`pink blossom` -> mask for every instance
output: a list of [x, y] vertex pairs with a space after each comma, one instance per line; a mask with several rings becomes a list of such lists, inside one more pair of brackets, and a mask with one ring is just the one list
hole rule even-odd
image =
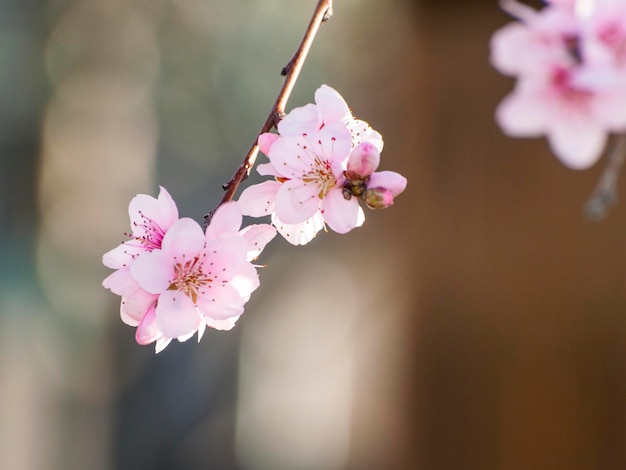
[[599, 59], [599, 48], [589, 42], [589, 16], [581, 14], [583, 2], [577, 2], [574, 9], [562, 2], [552, 2], [549, 6], [520, 22], [506, 26], [495, 34], [492, 40], [492, 64], [503, 73], [519, 77], [515, 89], [505, 98], [496, 111], [496, 120], [506, 134], [516, 137], [533, 137], [546, 135], [552, 151], [565, 165], [575, 169], [587, 168], [596, 162], [604, 149], [608, 133], [621, 132], [626, 128], [626, 89], [617, 69]]
[[292, 137], [280, 137], [274, 141], [269, 151], [270, 163], [259, 167], [260, 173], [274, 176], [275, 180], [248, 187], [240, 196], [239, 203], [244, 214], [256, 217], [271, 215], [273, 223], [281, 234], [291, 243], [297, 245], [308, 243], [326, 224], [335, 232], [346, 233], [364, 222], [364, 214], [358, 203], [359, 198], [363, 200], [372, 208], [386, 207], [393, 202], [393, 198], [402, 192], [406, 186], [406, 179], [395, 172], [375, 172], [380, 160], [380, 153], [375, 142], [362, 142], [351, 151], [351, 135], [345, 124], [335, 121], [314, 134]]
[[269, 181], [247, 188], [238, 200], [244, 214], [258, 217], [272, 214], [274, 224], [282, 235], [293, 244], [304, 244], [310, 241], [325, 223], [333, 230], [339, 233], [345, 233], [362, 224], [364, 217], [356, 200], [346, 200], [342, 194], [345, 167], [346, 161], [350, 154], [352, 139], [350, 132], [343, 122], [332, 122], [314, 133], [291, 137], [281, 137], [274, 142], [269, 151], [270, 163], [259, 167], [259, 172], [276, 177], [276, 181]]
[[[231, 329], [243, 311], [243, 306], [259, 283], [255, 267], [251, 263], [275, 235], [276, 230], [268, 225], [253, 225], [240, 230], [242, 219], [241, 213], [236, 203], [223, 204], [216, 212], [206, 232], [192, 219], [178, 219], [178, 212], [168, 193], [162, 188], [159, 200], [141, 195], [131, 200], [130, 211], [134, 231], [128, 247], [113, 250], [105, 255], [107, 263], [119, 268], [103, 281], [103, 286], [122, 297], [120, 311], [123, 322], [137, 328], [135, 337], [139, 344], [156, 343], [156, 353], [162, 350], [175, 338], [183, 342], [198, 332], [198, 341], [202, 336], [207, 326], [218, 329]], [[132, 219], [138, 213], [143, 224]]]
[[170, 338], [164, 338], [162, 334], [155, 334], [149, 342], [143, 342], [140, 338], [145, 338], [145, 334], [141, 334], [142, 330], [143, 319], [156, 304], [157, 296], [144, 291], [130, 275], [130, 265], [140, 254], [160, 248], [164, 235], [170, 227], [178, 218], [178, 210], [174, 201], [165, 188], [161, 187], [158, 198], [143, 194], [136, 195], [131, 201], [128, 209], [131, 225], [131, 232], [128, 240], [103, 255], [103, 265], [116, 270], [103, 281], [103, 286], [121, 297], [120, 314], [122, 321], [130, 326], [138, 327], [137, 341], [141, 344], [157, 341], [157, 353], [169, 344]]
[[150, 319], [150, 328], [169, 337], [184, 341], [198, 331], [199, 340], [206, 326], [218, 329], [231, 329], [244, 310], [244, 306], [259, 283], [256, 268], [251, 262], [275, 235], [275, 229], [267, 225], [257, 225], [240, 230], [242, 216], [236, 202], [230, 202], [218, 208], [205, 234], [195, 221], [185, 218], [176, 222], [165, 235], [161, 249], [140, 255], [131, 266], [131, 274], [143, 290], [158, 296], [154, 314], [154, 320]]

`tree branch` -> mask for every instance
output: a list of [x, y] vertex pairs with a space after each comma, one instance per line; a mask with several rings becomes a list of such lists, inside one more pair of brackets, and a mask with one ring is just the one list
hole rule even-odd
[[259, 150], [258, 139], [261, 134], [269, 132], [281, 120], [285, 113], [285, 107], [317, 33], [321, 24], [329, 20], [332, 15], [332, 0], [319, 0], [303, 38], [293, 57], [281, 71], [281, 75], [285, 77], [282, 87], [272, 108], [267, 118], [250, 149], [244, 158], [240, 166], [230, 180], [222, 186], [225, 192], [219, 204], [205, 216], [205, 228], [209, 224], [213, 214], [223, 204], [232, 200], [240, 183], [246, 179], [253, 167]]
[[626, 135], [618, 135], [608, 157], [607, 165], [592, 195], [587, 202], [584, 210], [587, 217], [592, 220], [598, 221], [606, 217], [609, 207], [617, 204], [617, 183], [621, 168], [624, 162], [626, 155]]

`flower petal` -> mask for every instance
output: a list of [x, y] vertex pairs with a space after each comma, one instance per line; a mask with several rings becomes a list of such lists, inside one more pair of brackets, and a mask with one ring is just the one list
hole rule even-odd
[[151, 252], [147, 252], [139, 256], [131, 266], [130, 271], [133, 278], [141, 288], [152, 294], [160, 294], [167, 290], [174, 276], [173, 259], [161, 250], [154, 250]]
[[231, 318], [223, 319], [219, 320], [211, 318], [205, 318], [207, 325], [212, 328], [219, 330], [227, 331], [232, 329], [235, 325], [240, 316], [230, 317]]
[[210, 319], [222, 320], [228, 318], [239, 316], [243, 313], [245, 301], [244, 301], [235, 287], [229, 284], [224, 284], [212, 283], [209, 287], [198, 296], [198, 309], [206, 318], [207, 323], [211, 326]]
[[312, 150], [314, 154], [326, 161], [336, 161], [341, 162], [349, 157], [352, 149], [352, 135], [344, 122], [334, 122], [327, 125], [317, 133], [307, 136], [307, 139], [311, 145]]
[[245, 263], [237, 274], [231, 279], [230, 283], [238, 292], [241, 298], [246, 302], [250, 299], [251, 294], [259, 287], [260, 283], [258, 275], [255, 267], [249, 263]]
[[592, 122], [588, 122], [583, 125], [559, 125], [550, 130], [548, 137], [549, 144], [552, 150], [559, 159], [567, 166], [572, 169], [585, 169], [591, 166], [599, 159], [606, 144], [606, 131], [602, 128]]
[[293, 137], [316, 132], [318, 129], [320, 124], [318, 116], [318, 112], [316, 106], [312, 104], [308, 104], [304, 106], [296, 108], [289, 112], [278, 124], [277, 128], [280, 135], [286, 137]]
[[240, 196], [238, 202], [241, 212], [245, 215], [255, 217], [261, 217], [269, 215], [274, 211], [274, 204], [277, 193], [282, 183], [272, 180], [248, 187], [244, 190]]
[[192, 258], [197, 255], [204, 245], [205, 239], [205, 235], [203, 230], [197, 222], [190, 218], [182, 218], [175, 222], [170, 228], [163, 239], [162, 250], [167, 253], [170, 258]]
[[306, 244], [313, 240], [318, 232], [325, 227], [323, 218], [320, 212], [318, 210], [312, 217], [299, 224], [286, 224], [279, 219], [275, 214], [272, 217], [272, 224], [276, 227], [278, 232], [290, 243], [297, 246]]
[[319, 113], [325, 125], [336, 121], [345, 122], [353, 117], [347, 104], [341, 95], [334, 89], [327, 85], [323, 84], [315, 91], [315, 101], [318, 107]]
[[136, 291], [130, 295], [122, 298], [120, 309], [120, 315], [123, 322], [131, 326], [137, 326], [138, 324], [149, 310], [149, 309], [155, 307], [158, 297], [157, 295], [151, 294], [138, 287]]
[[156, 317], [158, 326], [165, 335], [171, 338], [176, 338], [187, 335], [197, 330], [199, 325], [202, 320], [192, 300], [187, 296], [177, 291], [167, 291], [160, 296], [156, 309]]
[[136, 281], [132, 278], [129, 268], [123, 268], [115, 271], [102, 281], [102, 286], [110, 290], [115, 294], [121, 296], [131, 295], [138, 287]]
[[343, 234], [348, 232], [356, 227], [359, 216], [358, 212], [359, 206], [357, 198], [353, 198], [346, 200], [343, 196], [341, 189], [335, 188], [328, 192], [322, 203], [321, 211], [325, 221], [333, 231]]
[[224, 234], [221, 237], [207, 240], [207, 247], [203, 254], [204, 256], [202, 270], [213, 282], [226, 281], [230, 280], [239, 270], [246, 260], [248, 249], [248, 243], [243, 237], [237, 234]]
[[247, 261], [251, 261], [257, 258], [265, 247], [276, 235], [276, 229], [270, 225], [266, 224], [257, 224], [244, 227], [238, 234], [244, 237], [248, 244], [248, 251], [246, 259]]
[[265, 133], [260, 135], [257, 142], [259, 146], [260, 151], [266, 155], [268, 155], [272, 144], [280, 137], [276, 134], [270, 133]]
[[149, 344], [163, 337], [163, 332], [159, 329], [156, 318], [155, 308], [153, 306], [145, 315], [139, 324], [136, 331], [135, 338], [138, 344], [143, 345]]
[[403, 176], [396, 172], [390, 171], [383, 171], [379, 172], [376, 172], [371, 175], [366, 186], [373, 188], [384, 188], [391, 192], [394, 198], [405, 190], [407, 183], [407, 179]]
[[320, 203], [319, 190], [317, 186], [311, 183], [307, 184], [300, 180], [289, 180], [282, 184], [278, 191], [276, 196], [275, 207], [276, 214], [284, 223], [295, 224], [303, 222], [314, 215], [318, 211]]
[[257, 167], [257, 172], [262, 176], [278, 176], [278, 173], [272, 163], [267, 163], [263, 164], [259, 164]]
[[546, 129], [546, 123], [547, 111], [544, 104], [539, 100], [529, 94], [518, 91], [513, 91], [500, 103], [496, 110], [496, 120], [504, 132], [508, 135], [514, 137], [536, 137], [545, 133]]
[[221, 205], [214, 214], [209, 225], [206, 230], [206, 238], [215, 237], [225, 233], [237, 233], [241, 227], [242, 221], [242, 216], [241, 211], [237, 203], [232, 201]]

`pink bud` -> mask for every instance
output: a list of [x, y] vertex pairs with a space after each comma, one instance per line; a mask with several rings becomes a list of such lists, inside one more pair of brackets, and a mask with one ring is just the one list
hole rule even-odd
[[350, 179], [365, 179], [371, 175], [375, 171], [379, 164], [380, 160], [380, 154], [377, 148], [372, 144], [368, 142], [363, 142], [354, 148], [348, 160], [347, 174]]
[[393, 204], [393, 194], [389, 190], [382, 188], [368, 188], [363, 194], [363, 199], [369, 208], [374, 209], [382, 209], [388, 207]]

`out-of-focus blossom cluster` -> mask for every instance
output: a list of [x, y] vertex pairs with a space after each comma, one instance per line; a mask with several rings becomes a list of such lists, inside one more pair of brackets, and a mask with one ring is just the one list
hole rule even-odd
[[260, 150], [269, 157], [269, 162], [258, 166], [259, 174], [275, 178], [246, 189], [240, 196], [239, 203], [244, 215], [259, 217], [270, 215], [272, 223], [286, 240], [295, 245], [303, 245], [311, 241], [320, 230], [326, 226], [338, 233], [346, 233], [364, 223], [364, 213], [359, 204], [360, 199], [371, 209], [390, 207], [397, 195], [404, 191], [407, 181], [401, 174], [390, 171], [377, 172], [383, 145], [382, 137], [365, 122], [354, 118], [344, 99], [331, 87], [323, 85], [315, 92], [315, 103], [294, 109], [283, 118], [277, 126], [278, 134], [266, 133], [259, 137]]
[[493, 35], [491, 43], [491, 62], [501, 73], [517, 78], [515, 88], [502, 102], [496, 110], [496, 120], [506, 134], [516, 137], [534, 137], [545, 135], [554, 154], [567, 166], [574, 169], [584, 169], [594, 164], [602, 154], [609, 134], [626, 132], [626, 0], [551, 0], [539, 12], [513, 1], [504, 2], [520, 19], [505, 26]]
[[[270, 162], [259, 166], [261, 175], [272, 175], [273, 179], [246, 189], [238, 202], [226, 202], [217, 209], [205, 231], [191, 218], [179, 218], [177, 206], [163, 187], [157, 199], [147, 195], [137, 195], [129, 204], [131, 227], [129, 239], [103, 256], [103, 265], [116, 270], [103, 281], [103, 285], [122, 298], [120, 311], [123, 322], [136, 328], [136, 341], [141, 344], [156, 342], [156, 352], [163, 350], [174, 338], [184, 342], [197, 332], [199, 341], [207, 327], [223, 330], [231, 329], [244, 310], [244, 306], [259, 283], [256, 267], [252, 262], [279, 231], [293, 245], [307, 244], [327, 224], [334, 232], [345, 233], [363, 224], [364, 216], [359, 199], [372, 209], [387, 208], [406, 187], [406, 179], [397, 173], [377, 170], [383, 145], [382, 137], [365, 122], [355, 119], [341, 96], [329, 86], [322, 86], [315, 94], [316, 103], [295, 109], [278, 124], [278, 134], [264, 133], [257, 139], [261, 150], [269, 156]], [[258, 217], [271, 215], [272, 225], [258, 224], [241, 229], [242, 214]]]
[[129, 239], [103, 256], [103, 265], [116, 270], [103, 281], [103, 285], [122, 298], [120, 312], [123, 323], [136, 327], [136, 339], [139, 344], [156, 343], [156, 353], [162, 350], [175, 338], [183, 342], [198, 332], [199, 341], [207, 326], [222, 330], [230, 330], [243, 312], [245, 303], [260, 284], [255, 266], [251, 263], [276, 234], [275, 229], [267, 224], [249, 226], [241, 230], [242, 216], [236, 202], [227, 203], [219, 207], [205, 232], [193, 219], [179, 218], [176, 205], [167, 191], [162, 187], [157, 199], [141, 194], [132, 199], [129, 208], [131, 227]]

